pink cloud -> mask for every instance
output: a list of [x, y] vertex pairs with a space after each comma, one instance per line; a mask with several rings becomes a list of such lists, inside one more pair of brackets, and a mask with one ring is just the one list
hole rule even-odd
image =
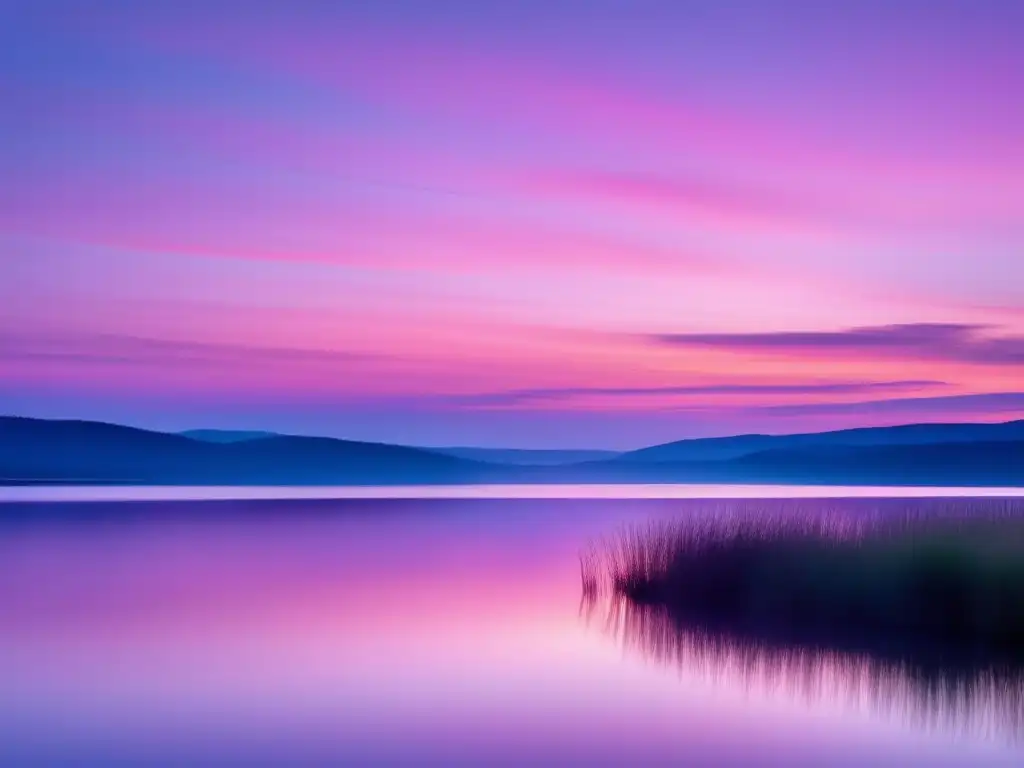
[[[822, 411], [750, 412], [751, 420], [847, 419], [858, 391], [808, 388], [811, 380], [919, 387], [931, 380], [949, 381], [950, 397], [1013, 392], [1024, 322], [1014, 306], [1024, 182], [1012, 127], [994, 127], [991, 149], [976, 135], [944, 140], [902, 157], [887, 136], [876, 136], [872, 97], [849, 124], [833, 144], [813, 141], [817, 124], [795, 104], [697, 99], [621, 66], [570, 69], [557, 52], [520, 47], [514, 52], [425, 29], [326, 25], [260, 17], [258, 9], [220, 25], [186, 15], [65, 18], [127, 60], [158, 61], [174, 88], [72, 78], [33, 101], [32, 152], [11, 155], [15, 183], [0, 187], [0, 233], [45, 242], [47, 251], [14, 251], [0, 289], [2, 320], [22, 335], [20, 354], [9, 350], [3, 376], [26, 385], [225, 397], [230, 392], [302, 402], [384, 402], [417, 409], [434, 394], [454, 398], [443, 407], [599, 414], [687, 407], [695, 417], [744, 426], [741, 409], [785, 405], [798, 395]], [[34, 322], [86, 334], [137, 334], [136, 342], [92, 340], [54, 348], [26, 331]], [[207, 70], [244, 85], [236, 99], [211, 99], [200, 75]], [[921, 404], [862, 407], [859, 418], [885, 418], [935, 407]], [[1007, 405], [991, 400], [942, 400], [951, 413]]]
[[275, 188], [273, 175], [259, 179], [222, 177], [214, 173], [200, 177], [109, 170], [101, 172], [69, 169], [59, 175], [24, 179], [18, 204], [0, 207], [0, 227], [4, 232], [96, 244], [123, 249], [262, 260], [307, 261], [385, 269], [495, 273], [531, 266], [632, 271], [642, 267], [669, 272], [683, 268], [713, 269], [716, 261], [709, 255], [649, 242], [635, 236], [592, 231], [566, 223], [455, 210], [440, 212], [410, 203], [398, 211], [363, 200], [342, 181], [332, 190], [297, 192], [288, 185]]

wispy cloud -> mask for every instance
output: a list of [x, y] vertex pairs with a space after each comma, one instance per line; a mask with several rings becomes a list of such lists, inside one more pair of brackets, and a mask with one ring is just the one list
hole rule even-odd
[[991, 365], [1024, 365], [1024, 336], [990, 336], [985, 333], [991, 330], [988, 326], [950, 323], [915, 323], [852, 328], [834, 331], [799, 331], [752, 333], [659, 334], [652, 338], [661, 344], [685, 347], [699, 347], [751, 353], [812, 354], [831, 356], [894, 356], [902, 358], [949, 361]]
[[358, 361], [377, 359], [381, 356], [340, 350], [308, 349], [162, 339], [110, 334], [90, 334], [74, 335], [37, 333], [28, 335], [0, 334], [0, 362], [60, 362], [134, 366], [214, 365], [232, 367], [255, 367], [289, 365], [337, 366]]
[[641, 397], [721, 395], [727, 396], [830, 395], [867, 394], [873, 392], [905, 392], [946, 386], [945, 382], [928, 380], [871, 382], [823, 382], [788, 384], [722, 384], [654, 387], [585, 387], [525, 389], [463, 395], [452, 395], [443, 397], [448, 402], [461, 405], [478, 405], [509, 406], [552, 401], [566, 401], [596, 397], [626, 398]]
[[950, 417], [954, 419], [963, 414], [1024, 413], [1024, 392], [998, 392], [988, 393], [944, 396], [899, 398], [855, 402], [809, 403], [760, 406], [750, 410], [763, 414], [782, 416], [828, 416], [857, 415], [867, 417], [906, 414], [910, 416]]
[[807, 192], [802, 198], [776, 186], [770, 188], [709, 175], [645, 172], [634, 170], [615, 171], [592, 169], [578, 169], [537, 175], [527, 180], [526, 186], [534, 194], [575, 200], [585, 205], [606, 204], [648, 210], [677, 218], [684, 215], [691, 224], [760, 226], [775, 230], [801, 230], [842, 220], [856, 220], [861, 216], [845, 209], [842, 205], [828, 205], [819, 199], [809, 199]]
[[[483, 3], [143, 3], [56, 0], [12, 18], [14, 38], [32, 43], [0, 51], [5, 102], [15, 117], [0, 200], [0, 401], [86, 416], [92, 404], [160, 413], [207, 407], [190, 425], [214, 422], [229, 404], [260, 424], [259, 402], [280, 416], [282, 431], [318, 429], [333, 418], [339, 435], [363, 418], [364, 436], [405, 440], [549, 443], [628, 443], [770, 427], [783, 430], [902, 418], [915, 406], [942, 418], [938, 405], [875, 405], [890, 398], [1013, 390], [1024, 367], [1024, 278], [1020, 88], [1024, 49], [1012, 35], [1023, 13], [1009, 3], [971, 13], [934, 4], [835, 3], [808, 15], [805, 0], [736, 0], [695, 16], [688, 3], [655, 3], [642, 15], [627, 3]], [[972, 394], [980, 400], [930, 401], [996, 415], [1008, 400]], [[722, 37], [754, 55], [723, 65]], [[30, 329], [60, 330], [64, 337], [32, 336]], [[756, 409], [801, 406], [793, 415]]]

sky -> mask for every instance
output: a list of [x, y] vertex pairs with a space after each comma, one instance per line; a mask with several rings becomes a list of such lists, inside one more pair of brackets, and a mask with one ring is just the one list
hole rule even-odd
[[155, 429], [261, 429], [423, 445], [624, 449], [693, 436], [792, 432], [924, 421], [1001, 421], [1024, 417], [1024, 6], [1013, 0], [522, 0], [224, 1], [0, 0], [0, 414], [116, 421]]

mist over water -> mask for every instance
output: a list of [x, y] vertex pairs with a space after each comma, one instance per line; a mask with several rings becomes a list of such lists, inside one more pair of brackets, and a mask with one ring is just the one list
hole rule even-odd
[[0, 764], [23, 765], [527, 765], [1017, 765], [1022, 758], [1022, 680], [1014, 669], [925, 669], [899, 659], [766, 644], [678, 625], [656, 610], [581, 592], [578, 553], [627, 524], [733, 514], [885, 516], [912, 508], [921, 514], [1021, 504], [1003, 499], [480, 499], [260, 500], [0, 504], [0, 741]]

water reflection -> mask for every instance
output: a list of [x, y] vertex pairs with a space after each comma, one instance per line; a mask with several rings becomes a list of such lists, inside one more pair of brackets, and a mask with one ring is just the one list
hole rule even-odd
[[585, 589], [580, 606], [581, 620], [611, 637], [623, 650], [677, 671], [681, 677], [763, 700], [795, 703], [807, 708], [820, 708], [877, 719], [928, 732], [945, 734], [960, 739], [1018, 744], [1024, 741], [1024, 667], [979, 663], [944, 666], [908, 653], [890, 654], [854, 653], [819, 647], [789, 645], [676, 622], [663, 607], [638, 605], [621, 595]]

